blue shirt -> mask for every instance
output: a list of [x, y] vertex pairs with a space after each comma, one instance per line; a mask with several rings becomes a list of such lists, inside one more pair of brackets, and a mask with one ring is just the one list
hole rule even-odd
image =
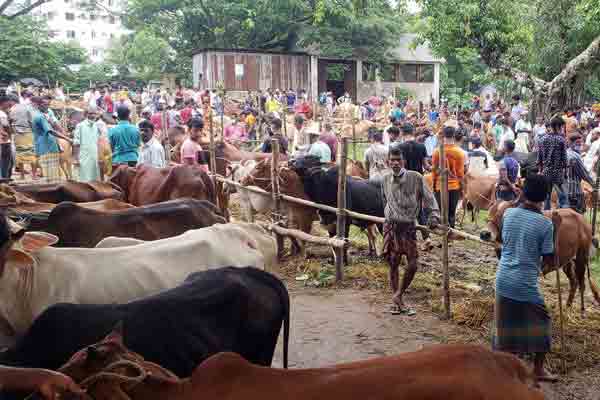
[[427, 153], [428, 157], [432, 157], [432, 155], [436, 147], [438, 142], [437, 140], [437, 136], [433, 135], [429, 135], [431, 136], [426, 137], [424, 141], [424, 143]]
[[32, 119], [32, 130], [34, 138], [34, 147], [36, 155], [41, 156], [50, 153], [58, 153], [60, 152], [57, 140], [53, 135], [49, 133], [52, 129], [46, 117], [39, 111], [36, 111]]
[[429, 114], [429, 119], [431, 123], [435, 123], [438, 119], [439, 117], [439, 113], [436, 111], [430, 111]]
[[522, 208], [512, 208], [505, 211], [503, 222], [502, 236], [503, 244], [502, 252], [496, 277], [496, 294], [516, 301], [543, 304], [544, 302], [538, 287], [538, 277], [541, 269], [540, 257], [553, 254], [554, 249], [553, 232], [554, 228], [552, 222], [542, 214]]
[[108, 136], [112, 151], [112, 161], [114, 164], [118, 164], [138, 161], [138, 155], [141, 139], [138, 128], [127, 121], [119, 121], [117, 126], [110, 129], [108, 133]]
[[405, 114], [404, 113], [401, 109], [397, 108], [396, 108], [391, 111], [390, 116], [396, 120], [402, 120], [405, 118]]
[[510, 156], [505, 156], [502, 161], [503, 166], [507, 171], [507, 176], [510, 182], [514, 184], [516, 183], [518, 176], [519, 169], [519, 165], [518, 161], [514, 158]]

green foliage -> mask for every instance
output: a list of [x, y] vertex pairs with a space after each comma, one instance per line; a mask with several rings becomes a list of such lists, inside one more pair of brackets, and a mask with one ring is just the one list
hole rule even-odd
[[356, 49], [367, 48], [369, 57], [374, 60], [383, 60], [386, 50], [393, 45], [402, 25], [398, 9], [388, 0], [203, 0], [196, 1], [181, 0], [129, 0], [130, 17], [127, 21], [128, 26], [134, 30], [151, 29], [158, 37], [168, 38], [170, 46], [181, 56], [190, 57], [192, 50], [199, 48], [248, 48], [290, 51], [309, 48], [330, 56], [350, 57]]

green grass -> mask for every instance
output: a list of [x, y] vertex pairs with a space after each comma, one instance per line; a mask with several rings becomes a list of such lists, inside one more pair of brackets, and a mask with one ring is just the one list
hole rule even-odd
[[591, 271], [592, 275], [596, 281], [596, 282], [600, 281], [600, 257], [596, 256], [592, 261], [590, 265], [591, 267]]

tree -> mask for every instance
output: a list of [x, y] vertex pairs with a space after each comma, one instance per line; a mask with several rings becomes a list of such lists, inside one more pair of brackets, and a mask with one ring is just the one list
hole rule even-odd
[[69, 74], [68, 65], [82, 63], [87, 57], [85, 50], [75, 43], [50, 42], [47, 30], [41, 25], [28, 16], [24, 16], [13, 19], [6, 19], [0, 18], [0, 69], [0, 80], [13, 80], [25, 77], [35, 77], [43, 81], [50, 81], [63, 80]]
[[446, 57], [461, 49], [472, 49], [479, 53], [483, 62], [495, 73], [503, 74], [533, 91], [535, 103], [547, 114], [552, 106], [567, 107], [574, 103], [575, 96], [569, 95], [573, 88], [583, 91], [583, 83], [600, 64], [600, 30], [592, 16], [599, 12], [600, 4], [595, 0], [536, 0], [532, 2], [521, 0], [419, 0], [424, 20], [420, 34], [423, 41], [427, 40], [437, 54]]
[[357, 48], [367, 48], [370, 59], [383, 58], [387, 49], [394, 43], [401, 28], [399, 9], [387, 0], [178, 0], [130, 0], [129, 8], [130, 14], [126, 21], [127, 25], [134, 30], [150, 29], [160, 37], [168, 39], [171, 46], [181, 56], [189, 57], [195, 48], [246, 48], [288, 51], [304, 49], [314, 49], [331, 56], [349, 56]]
[[47, 3], [52, 0], [37, 0], [33, 1], [27, 0], [19, 1], [21, 0], [0, 0], [0, 19], [7, 19], [12, 20], [25, 15], [29, 13], [36, 8], [43, 4]]

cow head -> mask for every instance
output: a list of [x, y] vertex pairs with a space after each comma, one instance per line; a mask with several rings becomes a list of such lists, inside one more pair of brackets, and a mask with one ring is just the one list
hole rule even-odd
[[265, 159], [258, 162], [259, 163], [254, 162], [254, 166], [248, 174], [240, 180], [240, 183], [245, 186], [256, 186], [262, 189], [267, 191], [271, 190], [271, 164], [268, 159]]
[[502, 234], [501, 236], [503, 218], [505, 211], [509, 208], [517, 207], [518, 201], [513, 202], [497, 201], [490, 208], [488, 212], [488, 217], [487, 230], [480, 232], [480, 238], [485, 241], [494, 242], [497, 257], [500, 258], [502, 247]]
[[120, 188], [123, 194], [123, 201], [128, 202], [129, 186], [132, 182], [137, 172], [137, 169], [133, 167], [123, 166], [119, 166], [113, 173], [109, 179], [109, 182], [115, 185]]
[[288, 164], [293, 171], [297, 173], [301, 177], [305, 177], [309, 173], [311, 169], [321, 166], [320, 157], [311, 155], [301, 156], [296, 158], [289, 161]]

